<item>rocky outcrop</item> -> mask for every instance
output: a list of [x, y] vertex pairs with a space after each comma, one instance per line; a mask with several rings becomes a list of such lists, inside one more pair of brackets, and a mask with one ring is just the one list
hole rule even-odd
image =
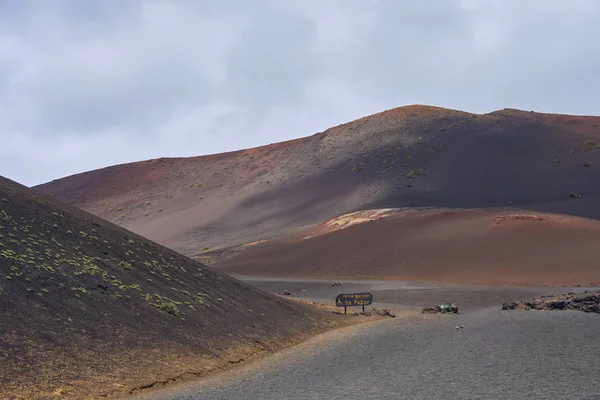
[[523, 310], [578, 310], [588, 312], [600, 313], [600, 291], [591, 292], [587, 290], [576, 294], [572, 292], [563, 295], [542, 297], [538, 299], [534, 299], [529, 301], [504, 303], [501, 310], [512, 310], [516, 309]]

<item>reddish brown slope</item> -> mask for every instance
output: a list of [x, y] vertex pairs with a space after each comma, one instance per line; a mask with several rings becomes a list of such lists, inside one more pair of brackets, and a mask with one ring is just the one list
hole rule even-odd
[[430, 211], [409, 211], [332, 231], [342, 226], [319, 226], [298, 234], [253, 247], [219, 264], [220, 269], [228, 273], [285, 277], [346, 279], [357, 278], [394, 279], [470, 285], [581, 285], [600, 284], [600, 268], [597, 263], [600, 258], [600, 221], [550, 214], [532, 214], [511, 210], [500, 211], [496, 210], [434, 210]]
[[[203, 157], [157, 160], [116, 166], [63, 178], [36, 188], [189, 255], [195, 255], [204, 248], [225, 247], [268, 237], [274, 237], [289, 229], [315, 223], [349, 212], [367, 208], [424, 206], [474, 208], [490, 206], [506, 206], [600, 218], [598, 175], [600, 164], [600, 152], [595, 150], [600, 140], [600, 118], [556, 115], [507, 110], [481, 115], [425, 106], [410, 106], [390, 110], [335, 127], [310, 137], [253, 149]], [[568, 198], [569, 192], [581, 192], [581, 199]]]

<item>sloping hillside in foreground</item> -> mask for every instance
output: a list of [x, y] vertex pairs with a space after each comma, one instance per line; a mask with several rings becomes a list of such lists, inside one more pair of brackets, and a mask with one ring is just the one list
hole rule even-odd
[[372, 210], [338, 218], [286, 237], [248, 247], [225, 260], [225, 255], [214, 259], [221, 260], [216, 266], [228, 273], [284, 277], [350, 279], [362, 278], [375, 279], [393, 279], [463, 285], [563, 286], [600, 286], [600, 245], [600, 221], [563, 215], [543, 213], [531, 213], [513, 209], [439, 210]]
[[[367, 209], [394, 207], [429, 207], [454, 208], [510, 207], [600, 219], [600, 188], [597, 183], [600, 169], [600, 118], [538, 113], [507, 109], [486, 114], [474, 114], [429, 106], [407, 106], [390, 110], [353, 121], [304, 138], [246, 150], [200, 157], [159, 159], [108, 167], [59, 179], [34, 188], [84, 209], [185, 254], [195, 256], [205, 251], [278, 236], [288, 230], [317, 223], [350, 212]], [[571, 192], [581, 194], [580, 198], [568, 197]]]
[[262, 292], [166, 248], [92, 215], [50, 199], [0, 176], [0, 398], [79, 398], [127, 390], [189, 373], [200, 375], [298, 341], [309, 335], [347, 323], [333, 315]]

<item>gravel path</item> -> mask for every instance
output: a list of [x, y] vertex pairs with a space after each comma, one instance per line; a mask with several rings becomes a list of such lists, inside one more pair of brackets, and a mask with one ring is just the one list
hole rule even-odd
[[[576, 311], [539, 312], [535, 311], [503, 311], [498, 306], [483, 307], [457, 315], [439, 315], [400, 319], [362, 325], [328, 333], [270, 357], [202, 381], [168, 387], [137, 396], [137, 400], [264, 399], [344, 399], [353, 398], [376, 399], [600, 399], [600, 365], [597, 361], [600, 355], [600, 316]], [[464, 329], [456, 329], [457, 324], [464, 324]]]

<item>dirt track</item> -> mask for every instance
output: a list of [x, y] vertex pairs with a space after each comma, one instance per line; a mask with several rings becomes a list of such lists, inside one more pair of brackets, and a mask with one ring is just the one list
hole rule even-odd
[[[335, 305], [334, 299], [340, 293], [369, 291], [374, 297], [373, 307], [388, 307], [415, 310], [419, 311], [424, 307], [444, 302], [456, 302], [464, 313], [498, 305], [506, 301], [513, 301], [530, 298], [538, 295], [558, 293], [571, 290], [581, 291], [583, 288], [531, 288], [497, 287], [447, 286], [417, 282], [399, 281], [343, 280], [341, 286], [331, 286], [332, 281], [328, 280], [308, 279], [303, 280], [278, 278], [267, 278], [244, 276], [235, 277], [262, 290], [273, 293], [290, 292], [292, 298], [307, 299], [328, 304]], [[348, 308], [351, 312], [359, 310]]]
[[[476, 301], [475, 306], [466, 308], [459, 315], [437, 315], [396, 319], [335, 331], [312, 339], [300, 345], [255, 363], [205, 381], [169, 388], [139, 396], [135, 400], [274, 399], [345, 399], [349, 398], [382, 399], [489, 399], [543, 398], [562, 399], [600, 399], [600, 388], [597, 383], [600, 367], [597, 362], [597, 333], [600, 328], [600, 318], [596, 315], [573, 311], [542, 312], [532, 311], [502, 311], [494, 298], [499, 292], [509, 293], [502, 288], [497, 290], [478, 289], [463, 297]], [[252, 281], [258, 286], [306, 288], [318, 297], [327, 291], [325, 282]], [[449, 289], [418, 289], [398, 289], [399, 297], [416, 305], [422, 302], [422, 293], [444, 292]], [[532, 293], [553, 293], [547, 289], [508, 289], [513, 292], [508, 297], [527, 297]], [[456, 324], [462, 324], [464, 329], [456, 329]]]

